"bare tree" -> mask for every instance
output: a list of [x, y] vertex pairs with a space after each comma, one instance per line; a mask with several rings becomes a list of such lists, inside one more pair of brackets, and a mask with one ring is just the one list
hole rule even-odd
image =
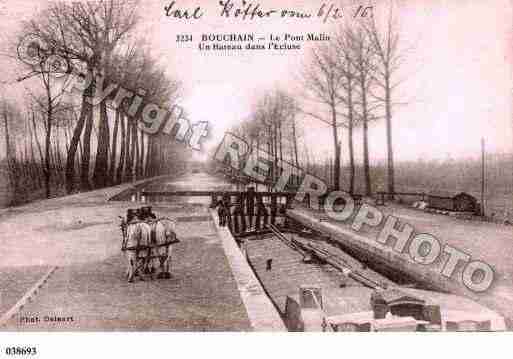
[[343, 86], [337, 95], [342, 102], [344, 109], [341, 115], [344, 118], [343, 125], [347, 130], [348, 140], [349, 167], [349, 193], [354, 195], [355, 183], [355, 170], [354, 147], [354, 130], [358, 123], [355, 108], [357, 101], [355, 101], [356, 91], [356, 69], [353, 62], [353, 58], [354, 54], [351, 48], [351, 38], [347, 35], [347, 31], [341, 27], [334, 42], [337, 59], [337, 65], [343, 79]]
[[340, 160], [341, 154], [340, 145], [338, 137], [338, 128], [342, 125], [339, 116], [339, 106], [343, 104], [343, 101], [339, 94], [344, 89], [344, 74], [340, 69], [336, 51], [330, 45], [321, 45], [311, 51], [311, 61], [302, 73], [303, 85], [306, 91], [305, 98], [308, 102], [312, 102], [321, 107], [321, 111], [328, 111], [328, 119], [314, 110], [302, 109], [302, 112], [331, 126], [333, 139], [334, 157], [333, 186], [335, 190], [340, 190]]
[[[110, 57], [119, 43], [134, 28], [138, 18], [136, 13], [137, 7], [135, 2], [124, 2], [117, 0], [100, 0], [95, 2], [53, 3], [25, 26], [25, 33], [34, 34], [47, 44], [53, 54], [57, 55], [66, 60], [69, 70], [89, 72], [94, 74], [103, 73], [109, 62]], [[93, 82], [83, 95], [81, 114], [72, 137], [68, 154], [66, 174], [68, 191], [73, 190], [74, 166], [77, 147], [85, 124], [85, 131], [83, 135], [83, 160], [81, 164], [81, 181], [83, 187], [89, 188], [90, 139], [93, 124], [92, 107], [84, 100], [93, 93], [94, 77]], [[104, 185], [108, 183], [107, 175], [108, 171], [109, 133], [105, 103], [101, 101], [100, 108], [97, 155], [93, 177], [96, 185]]]
[[[145, 104], [150, 103], [158, 104], [164, 108], [169, 107], [177, 97], [181, 84], [177, 81], [166, 74], [163, 68], [156, 63], [156, 61], [149, 57], [146, 50], [142, 44], [138, 44], [131, 56], [134, 58], [129, 62], [124, 70], [126, 75], [121, 80], [124, 87], [133, 89], [145, 87], [145, 94], [143, 102], [140, 108], [144, 108]], [[126, 127], [125, 160], [125, 177], [132, 179], [133, 169], [138, 177], [149, 175], [155, 175], [159, 172], [158, 167], [159, 158], [163, 152], [158, 144], [157, 135], [144, 136], [136, 124], [139, 119], [140, 113], [128, 117], [128, 106], [123, 106], [121, 109], [127, 118], [128, 123]], [[148, 138], [144, 142], [144, 137]], [[167, 142], [164, 146], [168, 146]]]
[[112, 142], [110, 158], [110, 164], [109, 173], [108, 177], [112, 180], [112, 183], [115, 183], [116, 181], [115, 171], [116, 167], [117, 147], [118, 139], [118, 131], [120, 119], [120, 115], [119, 111], [115, 111], [115, 120], [112, 138]]
[[51, 165], [51, 146], [52, 130], [54, 126], [54, 117], [56, 113], [62, 109], [61, 102], [64, 92], [64, 88], [56, 88], [53, 83], [54, 81], [54, 73], [60, 69], [58, 67], [54, 69], [55, 64], [42, 57], [40, 62], [30, 66], [31, 73], [38, 74], [43, 86], [44, 94], [41, 96], [34, 95], [30, 93], [33, 101], [38, 105], [41, 112], [45, 114], [43, 123], [45, 131], [44, 152], [44, 164], [43, 171], [45, 187], [46, 198], [49, 198], [51, 193], [50, 181], [52, 172]]
[[116, 182], [121, 183], [123, 179], [124, 168], [126, 161], [126, 153], [127, 149], [126, 144], [127, 132], [126, 117], [122, 111], [117, 111], [120, 121], [121, 132], [120, 145], [121, 149], [120, 150], [120, 154], [118, 166], [116, 172]]
[[384, 105], [386, 125], [387, 149], [387, 190], [392, 196], [395, 192], [394, 175], [394, 157], [393, 144], [392, 121], [393, 115], [392, 111], [394, 103], [393, 98], [394, 90], [400, 85], [401, 81], [397, 79], [397, 73], [404, 61], [404, 53], [399, 46], [400, 42], [400, 34], [397, 23], [393, 13], [393, 5], [390, 4], [385, 26], [381, 32], [378, 28], [374, 17], [369, 21], [364, 23], [364, 27], [369, 38], [377, 61], [377, 67], [374, 73], [374, 83], [378, 90], [373, 93], [373, 97]]
[[5, 150], [6, 162], [9, 182], [13, 189], [15, 194], [18, 192], [19, 186], [19, 176], [16, 170], [16, 163], [14, 146], [14, 137], [12, 133], [13, 131], [12, 127], [15, 126], [19, 114], [17, 108], [13, 104], [3, 98], [0, 104], [1, 108], [0, 108], [3, 125], [1, 129], [4, 134]]
[[370, 121], [377, 119], [373, 114], [375, 108], [370, 95], [371, 89], [373, 84], [375, 68], [374, 61], [374, 51], [369, 37], [366, 30], [360, 25], [345, 28], [346, 43], [351, 53], [350, 59], [355, 71], [355, 85], [356, 95], [358, 100], [355, 104], [358, 111], [357, 116], [362, 125], [363, 145], [363, 164], [364, 174], [365, 194], [369, 197], [372, 193], [369, 160], [368, 126]]
[[[297, 111], [297, 105], [290, 95], [281, 90], [275, 90], [269, 92], [260, 99], [257, 103], [253, 118], [260, 124], [261, 128], [259, 132], [263, 134], [263, 139], [267, 145], [267, 152], [273, 157], [269, 182], [275, 184], [280, 175], [280, 163], [283, 163], [284, 155], [283, 157], [285, 142], [285, 128], [287, 124], [295, 115]], [[251, 132], [255, 131], [254, 127]], [[260, 139], [258, 144], [260, 146]]]
[[[272, 159], [269, 170], [266, 177], [265, 182], [269, 190], [272, 190], [283, 169], [281, 165], [286, 158], [287, 152], [293, 151], [294, 139], [292, 139], [292, 134], [297, 135], [292, 128], [292, 124], [298, 109], [294, 99], [287, 93], [281, 90], [275, 90], [267, 92], [256, 101], [251, 115], [246, 120], [232, 128], [231, 132], [242, 138], [249, 143], [250, 148], [260, 154], [263, 149]], [[240, 169], [244, 168], [246, 159], [242, 159], [239, 163]], [[225, 168], [232, 171], [231, 167]], [[284, 185], [291, 185], [290, 182]]]
[[[295, 167], [299, 169], [300, 167], [298, 155], [298, 132], [296, 122], [296, 118], [295, 113], [291, 118], [291, 125], [292, 135], [293, 147], [294, 161]], [[299, 173], [296, 173], [296, 186], [299, 186]]]

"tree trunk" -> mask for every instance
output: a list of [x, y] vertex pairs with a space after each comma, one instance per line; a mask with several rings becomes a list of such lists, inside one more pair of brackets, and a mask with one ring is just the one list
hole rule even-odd
[[43, 184], [41, 182], [40, 171], [39, 167], [37, 165], [34, 147], [34, 135], [32, 129], [32, 128], [29, 123], [30, 148], [31, 160], [32, 172], [34, 187], [35, 188], [39, 187]]
[[40, 157], [40, 167], [41, 172], [44, 171], [44, 167], [43, 169], [44, 163], [44, 156], [42, 150], [41, 144], [37, 135], [37, 130], [34, 112], [32, 115], [32, 121], [34, 132], [34, 136]]
[[386, 77], [385, 82], [385, 107], [386, 125], [387, 147], [387, 183], [388, 187], [387, 189], [390, 194], [390, 198], [393, 199], [395, 191], [394, 170], [393, 138], [392, 135], [392, 128], [391, 97], [391, 91], [388, 77]]
[[139, 166], [139, 176], [140, 178], [144, 178], [144, 164], [145, 154], [144, 132], [142, 131], [140, 131], [140, 147]]
[[372, 192], [370, 173], [369, 159], [368, 138], [368, 112], [367, 93], [368, 89], [367, 86], [367, 82], [364, 74], [360, 74], [360, 80], [359, 78], [362, 100], [362, 111], [363, 133], [363, 162], [364, 172], [365, 194], [367, 196], [371, 196]]
[[147, 143], [146, 160], [144, 173], [145, 177], [150, 177], [152, 176], [151, 169], [151, 162], [153, 150], [153, 136], [148, 136]]
[[81, 181], [81, 188], [84, 190], [91, 190], [91, 185], [89, 181], [90, 154], [91, 140], [91, 135], [93, 124], [93, 107], [88, 106], [87, 116], [85, 130], [83, 137], [83, 156], [81, 164], [81, 175], [80, 173]]
[[5, 142], [6, 156], [8, 165], [11, 157], [10, 140], [10, 136], [8, 122], [8, 118], [6, 110], [5, 109], [3, 114], [4, 120], [4, 128]]
[[108, 171], [109, 169], [108, 164], [109, 144], [110, 146], [108, 118], [106, 104], [105, 100], [100, 103], [100, 115], [98, 133], [98, 142], [93, 175], [93, 182], [96, 188], [102, 188], [109, 185]]
[[78, 146], [78, 162], [76, 166], [76, 168], [77, 174], [80, 170], [84, 155], [83, 144], [82, 146], [82, 141], [79, 141]]
[[126, 158], [125, 171], [124, 175], [125, 181], [130, 181], [132, 178], [132, 164], [134, 153], [134, 147], [131, 140], [132, 138], [132, 123], [133, 119], [131, 117], [127, 116], [127, 123], [126, 146]]
[[61, 147], [60, 142], [61, 142], [60, 138], [61, 138], [57, 130], [57, 135], [54, 137], [56, 138], [55, 145], [55, 155], [56, 161], [55, 165], [56, 169], [56, 178], [58, 178], [59, 182], [59, 186], [62, 185], [63, 181], [62, 174], [63, 174], [62, 169], [63, 169], [62, 162]]
[[115, 173], [116, 168], [117, 148], [118, 131], [120, 116], [119, 111], [115, 111], [115, 122], [113, 132], [112, 144], [111, 149], [112, 147], [110, 166], [109, 175], [108, 175], [110, 184], [111, 183], [115, 183], [116, 182]]
[[363, 155], [364, 169], [365, 191], [366, 196], [370, 196], [372, 192], [371, 185], [370, 172], [369, 161], [368, 138], [368, 123], [366, 119], [364, 119], [363, 122]]
[[136, 180], [138, 179], [139, 151], [139, 141], [137, 133], [137, 121], [134, 119], [132, 127], [132, 131], [133, 139], [132, 137], [133, 145], [135, 148], [135, 154], [134, 159], [133, 166], [134, 179]]
[[117, 183], [121, 183], [123, 181], [123, 177], [124, 173], [123, 173], [125, 161], [126, 153], [126, 134], [125, 117], [123, 113], [119, 113], [120, 118], [121, 132], [121, 137], [120, 144], [121, 146], [119, 162], [117, 170], [117, 176], [116, 174]]
[[348, 144], [349, 150], [350, 174], [349, 192], [352, 196], [354, 193], [355, 171], [354, 154], [353, 132], [353, 124], [352, 113], [349, 117], [348, 124]]
[[17, 190], [17, 181], [14, 175], [13, 170], [12, 161], [12, 157], [10, 145], [11, 140], [10, 137], [8, 122], [7, 110], [5, 108], [3, 112], [4, 122], [5, 147], [6, 149], [6, 159], [8, 170], [9, 178], [11, 183], [10, 183], [13, 187], [13, 192], [16, 196]]
[[334, 159], [333, 184], [333, 188], [336, 192], [340, 190], [340, 151], [338, 137], [337, 120], [336, 113], [336, 109], [333, 104], [331, 109], [332, 119], [332, 125], [334, 149], [335, 154]]
[[[293, 142], [295, 165], [299, 172], [298, 150], [297, 138], [296, 131], [296, 125], [295, 118], [293, 118], [292, 121], [292, 128]], [[296, 181], [295, 185], [299, 187], [300, 173], [296, 173]]]
[[[45, 163], [44, 172], [45, 192], [46, 198], [50, 198], [50, 188], [51, 170], [50, 157], [51, 135], [52, 123], [53, 109], [51, 96], [48, 92], [48, 97], [47, 120], [45, 138]], [[47, 91], [51, 91], [48, 88]]]
[[[279, 129], [279, 146], [280, 164], [283, 163], [283, 141], [282, 128], [282, 124], [280, 120], [278, 131]], [[250, 148], [252, 148], [251, 146]]]
[[70, 194], [73, 190], [75, 177], [75, 159], [78, 145], [79, 145], [81, 136], [86, 118], [89, 110], [88, 107], [89, 106], [85, 100], [88, 91], [86, 90], [82, 97], [81, 111], [79, 119], [74, 129], [73, 134], [67, 155], [66, 168], [66, 192]]
[[23, 155], [22, 161], [23, 177], [25, 182], [27, 180], [26, 179], [30, 178], [30, 171], [31, 169], [28, 160], [28, 136], [26, 136], [29, 127], [27, 125], [29, 120], [25, 119], [25, 131], [24, 142], [24, 146], [22, 154]]
[[69, 128], [67, 125], [64, 130], [65, 140], [65, 153], [67, 154], [69, 151]]
[[[274, 153], [273, 149], [272, 137], [272, 125], [269, 125], [268, 128], [268, 152], [272, 157]], [[275, 182], [274, 175], [275, 177], [274, 170], [274, 162], [271, 167], [271, 176], [270, 180], [271, 180], [270, 184], [268, 184], [268, 191], [272, 191], [271, 190]]]

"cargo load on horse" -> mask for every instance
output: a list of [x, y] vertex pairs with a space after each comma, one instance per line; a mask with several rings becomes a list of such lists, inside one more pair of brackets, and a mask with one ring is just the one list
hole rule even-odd
[[127, 261], [127, 277], [129, 282], [133, 282], [136, 275], [144, 281], [144, 275], [148, 275], [150, 279], [153, 279], [153, 275], [157, 273], [157, 278], [171, 278], [171, 263], [172, 245], [180, 242], [176, 235], [176, 221], [165, 217], [158, 218], [152, 211], [151, 206], [147, 206], [136, 209], [127, 209], [126, 218], [120, 216], [121, 220], [122, 242], [121, 249], [124, 253]]

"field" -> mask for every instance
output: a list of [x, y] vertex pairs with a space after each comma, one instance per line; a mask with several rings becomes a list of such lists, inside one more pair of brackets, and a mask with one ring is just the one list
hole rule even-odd
[[[395, 168], [396, 192], [415, 192], [432, 194], [444, 196], [452, 196], [461, 192], [466, 192], [474, 196], [481, 202], [481, 162], [477, 159], [455, 160], [448, 159], [444, 161], [435, 160], [427, 161], [422, 160], [397, 163]], [[487, 216], [492, 216], [503, 220], [506, 211], [509, 219], [513, 222], [513, 154], [495, 154], [487, 156], [485, 176], [486, 181], [485, 192], [485, 209]], [[384, 162], [371, 167], [371, 175], [374, 192], [386, 190], [386, 167]], [[357, 193], [363, 193], [363, 168], [357, 166], [356, 173], [356, 189]], [[342, 186], [348, 188], [347, 174], [349, 170], [344, 166], [342, 170], [343, 175]]]

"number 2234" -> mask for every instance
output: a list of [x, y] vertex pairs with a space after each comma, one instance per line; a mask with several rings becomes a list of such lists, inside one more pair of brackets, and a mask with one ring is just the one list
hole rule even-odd
[[191, 34], [180, 34], [176, 35], [176, 42], [192, 42], [193, 39]]

